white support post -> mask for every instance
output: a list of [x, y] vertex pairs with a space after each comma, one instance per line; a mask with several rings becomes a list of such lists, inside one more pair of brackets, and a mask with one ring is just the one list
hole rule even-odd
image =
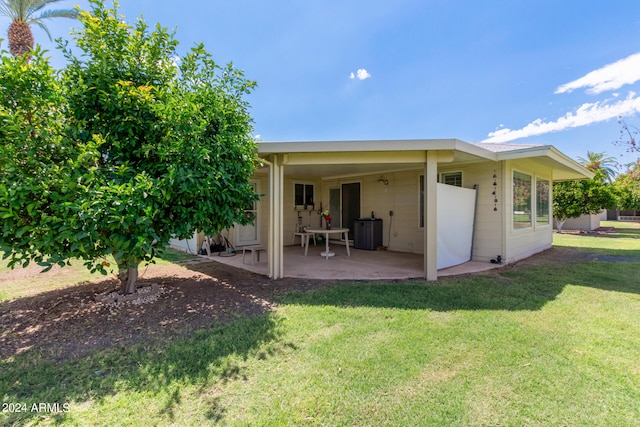
[[437, 281], [437, 177], [438, 155], [437, 151], [428, 151], [426, 162], [424, 165], [424, 228], [424, 277], [429, 281]]
[[271, 163], [267, 162], [270, 168], [269, 175], [269, 197], [270, 195], [269, 214], [268, 246], [267, 250], [269, 277], [273, 279], [278, 279], [284, 277], [283, 272], [283, 234], [282, 230], [283, 226], [283, 187], [284, 169], [282, 165], [282, 160], [277, 156], [273, 156]]

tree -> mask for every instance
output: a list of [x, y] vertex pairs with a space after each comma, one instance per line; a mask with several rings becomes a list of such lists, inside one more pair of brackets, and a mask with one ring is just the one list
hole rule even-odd
[[614, 183], [614, 187], [616, 191], [617, 202], [617, 206], [622, 209], [640, 210], [640, 160], [637, 160], [635, 164], [629, 166], [628, 170], [625, 173], [618, 175]]
[[[158, 25], [152, 32], [141, 18], [132, 26], [123, 22], [117, 11], [117, 4], [106, 10], [101, 0], [90, 0], [92, 11], [80, 13], [81, 28], [73, 34], [81, 55], [77, 56], [63, 42], [59, 46], [68, 62], [57, 81], [51, 71], [35, 75], [34, 81], [42, 80], [39, 85], [27, 86], [10, 101], [20, 107], [6, 113], [12, 126], [0, 153], [3, 179], [0, 185], [0, 215], [4, 221], [0, 245], [11, 265], [27, 265], [32, 260], [49, 269], [54, 264], [64, 265], [72, 257], [82, 258], [89, 269], [106, 273], [111, 266], [106, 257], [111, 255], [115, 260], [122, 293], [134, 293], [140, 262], [151, 262], [173, 237], [190, 238], [196, 230], [210, 234], [250, 221], [243, 212], [257, 197], [248, 181], [256, 168], [257, 158], [248, 106], [243, 97], [256, 86], [231, 64], [220, 68], [200, 44], [178, 60], [174, 35]], [[25, 109], [43, 121], [34, 126], [25, 119]], [[29, 147], [28, 158], [7, 158], [7, 154], [24, 150]], [[37, 54], [29, 70], [46, 68]], [[50, 101], [38, 88], [52, 86]], [[38, 170], [34, 173], [24, 163], [34, 162]], [[5, 62], [16, 65], [20, 61], [4, 58]], [[43, 158], [36, 153], [38, 149], [45, 152]]]
[[570, 218], [577, 218], [583, 215], [599, 213], [602, 209], [612, 208], [615, 204], [615, 197], [610, 185], [607, 184], [605, 174], [600, 170], [596, 170], [594, 178], [589, 180], [571, 181], [554, 183], [553, 188], [553, 213], [557, 230], [561, 233], [564, 222]]
[[11, 54], [15, 56], [24, 54], [34, 48], [34, 40], [30, 25], [34, 24], [42, 28], [51, 40], [51, 35], [43, 21], [47, 19], [60, 18], [69, 18], [76, 19], [78, 12], [73, 9], [65, 9], [43, 10], [48, 5], [59, 2], [61, 0], [0, 0], [0, 14], [8, 17], [12, 21], [8, 29], [8, 35], [9, 47]]
[[622, 144], [627, 146], [627, 151], [632, 152], [640, 152], [640, 146], [638, 142], [637, 138], [640, 133], [640, 129], [633, 125], [628, 124], [620, 115], [618, 118], [618, 122], [621, 127], [619, 132], [620, 134], [617, 143]]
[[587, 158], [578, 157], [578, 160], [584, 167], [593, 172], [601, 171], [603, 174], [607, 182], [611, 183], [614, 179], [619, 165], [615, 158], [611, 157], [605, 157], [606, 155], [604, 152], [598, 153], [587, 151]]

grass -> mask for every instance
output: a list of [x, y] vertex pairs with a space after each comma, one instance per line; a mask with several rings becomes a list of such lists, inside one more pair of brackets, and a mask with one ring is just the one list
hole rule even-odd
[[[6, 300], [34, 295], [38, 293], [61, 288], [105, 277], [99, 273], [92, 273], [83, 265], [81, 260], [71, 260], [71, 265], [63, 268], [57, 267], [46, 273], [41, 273], [42, 268], [33, 264], [26, 269], [17, 268], [12, 271], [7, 265], [7, 260], [0, 260], [0, 302]], [[195, 256], [179, 251], [167, 249], [154, 261], [158, 265], [187, 261]], [[145, 265], [141, 265], [141, 272], [145, 270]], [[111, 260], [111, 265], [116, 264]]]
[[614, 221], [601, 221], [601, 227], [616, 227], [616, 233], [611, 235], [593, 234], [586, 235], [580, 234], [569, 234], [563, 233], [554, 235], [554, 245], [560, 247], [568, 247], [579, 248], [588, 252], [609, 256], [640, 257], [640, 223], [629, 222], [621, 223]]
[[[424, 426], [550, 425], [581, 426], [640, 425], [640, 324], [637, 320], [640, 309], [639, 259], [636, 263], [588, 261], [567, 264], [502, 270], [498, 277], [480, 276], [444, 279], [434, 284], [415, 281], [396, 283], [344, 282], [315, 291], [289, 293], [279, 298], [276, 312], [212, 327], [157, 346], [144, 345], [113, 349], [56, 365], [31, 353], [0, 361], [0, 394], [3, 402], [56, 402], [69, 404], [69, 413], [0, 413], [0, 424], [87, 425], [329, 425]], [[557, 237], [559, 246], [575, 245], [592, 252], [603, 246], [603, 253], [629, 256], [640, 251], [640, 238], [634, 229], [623, 236], [594, 237], [585, 235]]]

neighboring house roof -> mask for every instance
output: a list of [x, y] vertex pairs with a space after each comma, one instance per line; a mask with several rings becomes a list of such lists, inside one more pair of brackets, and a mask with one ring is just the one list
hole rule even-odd
[[[415, 139], [413, 140], [366, 140], [332, 141], [282, 142], [259, 142], [258, 147], [258, 154], [265, 157], [274, 154], [286, 154], [291, 156], [291, 161], [284, 162], [292, 165], [310, 165], [315, 163], [319, 165], [348, 164], [351, 157], [355, 163], [361, 163], [360, 167], [356, 169], [351, 168], [351, 173], [362, 172], [390, 163], [389, 156], [397, 156], [406, 165], [421, 167], [425, 151], [440, 151], [452, 154], [449, 162], [463, 164], [492, 161], [523, 159], [533, 159], [554, 169], [554, 181], [585, 179], [593, 178], [593, 174], [581, 165], [550, 145], [490, 143], [470, 143], [455, 139]], [[305, 173], [313, 174], [312, 170], [306, 166]], [[320, 174], [322, 169], [318, 167], [315, 174]], [[337, 175], [343, 172], [335, 170], [332, 174]]]

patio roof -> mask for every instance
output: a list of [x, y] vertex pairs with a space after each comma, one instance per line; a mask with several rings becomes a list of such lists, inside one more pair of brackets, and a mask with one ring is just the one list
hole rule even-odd
[[530, 158], [555, 169], [554, 181], [559, 181], [592, 178], [593, 174], [577, 162], [569, 158], [551, 145], [525, 144], [470, 143], [455, 139], [413, 139], [411, 140], [362, 140], [340, 141], [261, 142], [258, 146], [258, 154], [264, 158], [279, 154], [285, 156], [283, 160], [289, 174], [329, 179], [373, 173], [385, 173], [400, 170], [418, 169], [424, 167], [426, 151], [439, 151], [439, 163], [468, 164], [486, 161], [495, 161]]

